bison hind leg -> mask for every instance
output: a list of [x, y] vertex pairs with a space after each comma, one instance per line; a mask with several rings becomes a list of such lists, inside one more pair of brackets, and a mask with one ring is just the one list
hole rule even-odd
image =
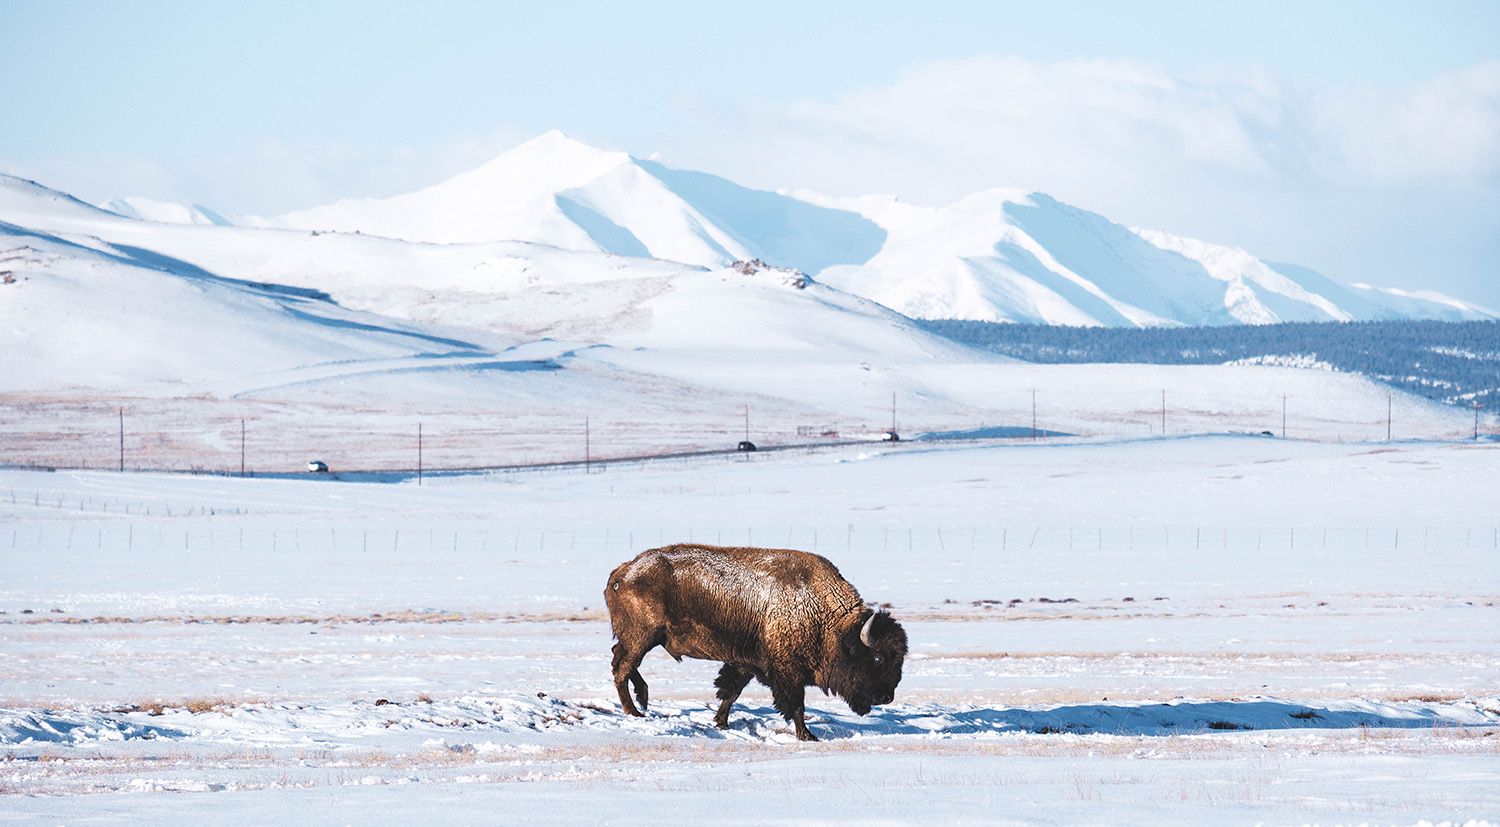
[[728, 729], [728, 715], [734, 703], [753, 676], [752, 672], [736, 665], [725, 663], [715, 680], [716, 694], [721, 702], [715, 717], [715, 726], [720, 729]]

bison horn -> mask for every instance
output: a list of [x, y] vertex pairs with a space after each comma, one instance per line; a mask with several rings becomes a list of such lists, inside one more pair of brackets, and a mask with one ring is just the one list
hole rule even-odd
[[860, 631], [860, 640], [867, 648], [873, 648], [873, 643], [871, 637], [873, 622], [876, 616], [877, 612], [872, 612], [867, 620], [863, 625]]

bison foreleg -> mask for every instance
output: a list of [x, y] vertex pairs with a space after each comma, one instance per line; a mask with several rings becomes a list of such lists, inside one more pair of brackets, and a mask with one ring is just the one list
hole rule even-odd
[[753, 676], [753, 673], [735, 665], [726, 663], [721, 669], [714, 685], [718, 688], [717, 695], [721, 702], [715, 718], [715, 726], [720, 729], [728, 729], [728, 716], [732, 706]]
[[630, 671], [628, 678], [633, 688], [634, 695], [641, 709], [645, 710], [648, 705], [649, 692], [648, 687], [641, 674], [638, 668]]
[[771, 685], [775, 706], [786, 719], [794, 724], [796, 736], [801, 741], [817, 741], [818, 739], [810, 733], [805, 723], [804, 696], [804, 688], [801, 683], [782, 680], [773, 680]]
[[644, 715], [632, 702], [626, 688], [627, 680], [634, 685], [635, 693], [643, 708], [647, 705], [648, 691], [647, 685], [637, 669], [647, 650], [633, 651], [622, 641], [614, 644], [612, 662], [613, 675], [623, 712], [628, 715], [639, 716]]

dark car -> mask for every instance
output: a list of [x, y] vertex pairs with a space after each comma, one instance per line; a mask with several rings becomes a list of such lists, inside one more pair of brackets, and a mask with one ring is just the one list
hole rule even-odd
[[743, 440], [738, 443], [736, 450], [742, 452], [753, 452], [757, 450], [757, 446], [752, 442], [747, 440]]

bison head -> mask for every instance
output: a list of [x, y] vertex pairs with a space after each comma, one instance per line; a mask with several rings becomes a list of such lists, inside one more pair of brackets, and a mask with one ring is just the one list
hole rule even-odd
[[840, 657], [830, 670], [829, 690], [844, 698], [852, 711], [860, 715], [867, 715], [873, 706], [890, 703], [902, 676], [902, 670], [907, 650], [907, 635], [902, 627], [887, 612], [868, 612], [861, 624], [854, 626], [842, 637]]

